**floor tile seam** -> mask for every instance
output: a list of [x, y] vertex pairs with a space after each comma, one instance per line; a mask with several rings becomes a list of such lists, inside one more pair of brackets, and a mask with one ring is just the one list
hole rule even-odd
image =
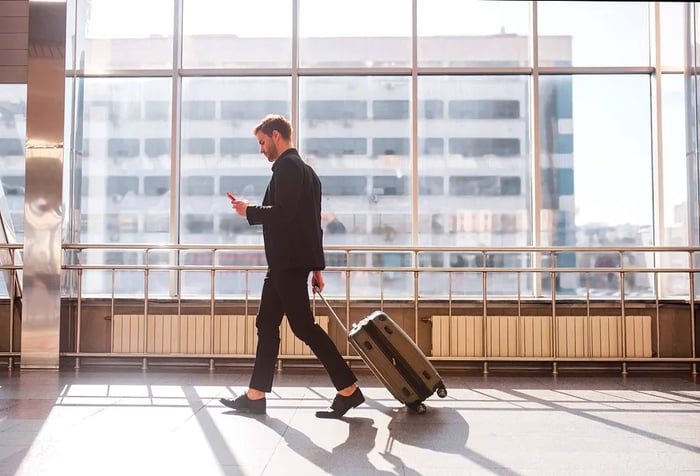
[[[289, 430], [290, 424], [284, 421], [284, 431], [280, 434], [278, 436], [276, 443], [272, 449], [268, 459], [265, 463], [259, 475], [265, 475], [268, 468], [273, 460], [275, 456], [283, 445], [287, 445], [285, 438], [285, 436]], [[289, 421], [293, 420], [297, 416], [298, 412], [298, 407], [290, 414]]]

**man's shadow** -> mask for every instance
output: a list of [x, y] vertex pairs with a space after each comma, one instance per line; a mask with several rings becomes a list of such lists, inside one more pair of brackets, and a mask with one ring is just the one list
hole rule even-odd
[[262, 416], [255, 416], [232, 411], [225, 414], [234, 414], [245, 417], [254, 418], [279, 434], [285, 441], [289, 448], [328, 474], [339, 475], [355, 475], [359, 473], [363, 474], [367, 470], [372, 470], [372, 474], [390, 476], [395, 476], [395, 473], [379, 470], [370, 462], [368, 455], [375, 447], [376, 436], [378, 431], [372, 419], [359, 417], [343, 417], [339, 420], [348, 423], [348, 436], [344, 442], [329, 451], [316, 445], [307, 435], [282, 420], [268, 415]]

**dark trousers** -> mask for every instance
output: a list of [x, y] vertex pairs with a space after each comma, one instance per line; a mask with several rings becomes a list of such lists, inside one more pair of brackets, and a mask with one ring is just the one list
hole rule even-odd
[[249, 387], [264, 392], [271, 392], [275, 364], [278, 356], [280, 343], [280, 328], [282, 317], [286, 314], [291, 329], [298, 338], [308, 345], [327, 371], [335, 388], [339, 390], [352, 385], [357, 379], [328, 335], [314, 320], [310, 305], [308, 290], [309, 271], [294, 271], [286, 270], [278, 271], [269, 268], [263, 284], [260, 307], [256, 320], [258, 339], [255, 363]]

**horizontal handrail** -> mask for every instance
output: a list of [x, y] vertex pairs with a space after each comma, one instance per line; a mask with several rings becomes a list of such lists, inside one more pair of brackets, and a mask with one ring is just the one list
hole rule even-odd
[[[345, 299], [344, 317], [349, 320], [352, 298], [377, 302], [380, 308], [385, 305], [388, 275], [409, 277], [395, 282], [390, 292], [392, 300], [412, 298], [414, 311], [412, 335], [418, 337], [419, 327], [429, 322], [418, 310], [423, 300], [441, 304], [446, 314], [453, 315], [454, 305], [467, 299], [483, 307], [478, 313], [488, 318], [487, 306], [511, 299], [518, 303], [514, 313], [521, 319], [521, 305], [538, 302], [551, 304], [550, 317], [558, 316], [564, 302], [586, 300], [586, 316], [593, 315], [593, 303], [615, 301], [623, 319], [635, 301], [646, 303], [655, 319], [657, 347], [659, 319], [663, 302], [683, 302], [690, 305], [690, 325], [694, 327], [696, 298], [694, 279], [700, 268], [696, 262], [700, 247], [683, 246], [531, 247], [489, 247], [378, 245], [326, 245], [323, 250], [345, 258], [341, 265], [328, 265], [326, 271], [333, 276], [345, 275], [345, 282], [336, 282], [334, 299]], [[151, 299], [168, 299], [177, 306], [177, 315], [181, 312], [181, 303], [192, 297], [180, 287], [187, 272], [207, 272], [212, 279], [205, 283], [209, 290], [197, 288], [194, 299], [209, 299], [209, 315], [216, 315], [215, 303], [223, 296], [243, 304], [247, 315], [249, 303], [256, 302], [259, 296], [251, 298], [249, 276], [266, 272], [267, 267], [262, 259], [255, 264], [217, 264], [222, 253], [233, 253], [226, 257], [236, 259], [236, 253], [252, 251], [263, 254], [263, 244], [188, 244], [86, 243], [63, 245], [64, 259], [60, 269], [69, 273], [69, 297], [77, 298], [75, 349], [61, 355], [75, 358], [77, 367], [82, 356], [104, 357], [114, 355], [109, 352], [82, 352], [80, 346], [80, 333], [83, 305], [93, 298], [109, 298], [110, 315], [114, 315], [117, 303], [135, 297], [143, 301], [143, 315], [158, 314]], [[609, 358], [568, 358], [554, 353], [548, 357], [499, 357], [485, 354], [481, 357], [438, 357], [446, 361], [520, 361], [553, 362], [556, 370], [556, 362], [581, 361], [623, 362], [623, 371], [626, 362], [696, 362], [695, 339], [691, 336], [693, 350], [688, 357], [657, 356], [646, 358], [628, 356]], [[420, 263], [421, 253], [473, 253], [479, 265], [447, 266], [445, 258], [436, 266]], [[616, 260], [603, 266], [592, 266], [589, 260], [585, 266], [561, 266], [556, 262], [560, 254], [617, 254]], [[369, 265], [371, 259], [355, 264], [350, 260], [358, 253], [398, 253], [410, 256], [404, 260], [406, 266]], [[91, 251], [135, 251], [143, 254], [142, 264], [121, 264], [102, 262], [104, 254]], [[225, 272], [241, 273], [245, 280], [236, 282], [244, 290], [224, 293], [215, 288], [214, 277]], [[83, 280], [92, 271], [107, 272], [106, 291], [85, 291]], [[579, 275], [576, 293], [560, 293], [554, 286], [554, 278], [574, 273]], [[150, 289], [148, 276], [153, 272], [172, 272], [167, 292]], [[661, 284], [664, 275], [681, 276], [683, 285], [667, 297], [661, 297]], [[117, 272], [138, 272], [143, 278], [130, 279], [128, 284], [136, 284], [131, 292], [121, 291], [115, 277]], [[506, 253], [523, 255], [516, 262], [507, 262], [508, 266], [488, 266], [487, 257]], [[440, 291], [431, 277], [432, 291], [423, 291], [421, 277], [445, 274], [446, 289]], [[358, 273], [380, 276], [362, 290], [355, 292], [356, 281], [351, 278]], [[626, 282], [627, 275], [645, 275], [643, 285], [630, 294]], [[649, 253], [649, 266], [625, 262], [626, 255]], [[183, 264], [181, 252], [206, 255], [205, 263]], [[590, 283], [589, 278], [601, 275], [614, 279], [612, 287], [604, 288]], [[164, 356], [153, 352], [116, 353], [113, 357], [139, 357]], [[168, 357], [195, 357], [222, 358], [209, 353], [173, 354]], [[662, 253], [675, 253], [676, 262], [666, 262], [659, 259]], [[464, 289], [453, 287], [460, 276], [468, 278]], [[2, 270], [21, 270], [22, 264], [0, 265]], [[552, 343], [556, 340], [555, 322], [552, 318], [549, 324]], [[548, 279], [547, 289], [538, 289], [534, 284], [544, 278]], [[21, 249], [23, 244], [5, 244], [2, 248]], [[160, 251], [159, 261], [154, 263], [151, 256]], [[352, 359], [351, 353], [346, 349], [345, 358]], [[488, 279], [501, 276], [494, 284]], [[223, 357], [251, 358], [242, 355]], [[507, 281], [509, 287], [498, 288]]]

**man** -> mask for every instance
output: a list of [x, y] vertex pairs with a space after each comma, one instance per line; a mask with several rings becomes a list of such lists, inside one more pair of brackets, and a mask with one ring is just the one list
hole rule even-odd
[[260, 307], [256, 320], [258, 336], [255, 364], [247, 392], [234, 400], [221, 398], [221, 403], [238, 411], [263, 414], [266, 410], [265, 394], [271, 391], [275, 363], [279, 353], [281, 321], [285, 313], [293, 333], [307, 344], [324, 366], [338, 392], [328, 410], [315, 412], [318, 418], [340, 418], [350, 409], [364, 403], [364, 398], [356, 383], [357, 379], [328, 335], [315, 322], [311, 311], [308, 292], [308, 277], [312, 272], [312, 286], [323, 290], [324, 282], [321, 271], [325, 266], [322, 244], [321, 213], [321, 183], [313, 169], [301, 159], [292, 142], [292, 129], [290, 123], [281, 115], [267, 115], [254, 130], [262, 154], [272, 163], [272, 175], [261, 206], [250, 205], [246, 200], [232, 200], [232, 207], [252, 225], [262, 225], [268, 270], [263, 285]]

